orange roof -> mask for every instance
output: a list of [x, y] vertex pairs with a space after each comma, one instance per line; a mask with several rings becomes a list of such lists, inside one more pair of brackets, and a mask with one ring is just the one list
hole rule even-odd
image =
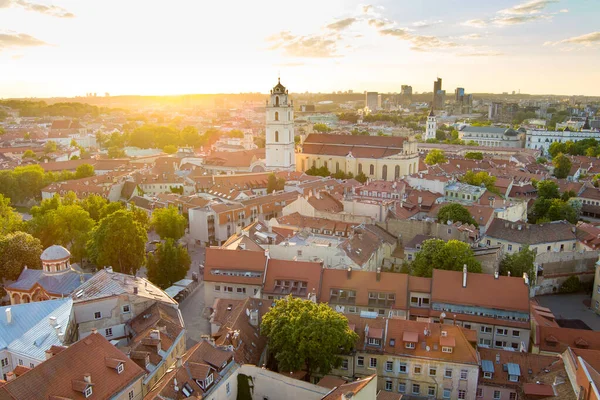
[[325, 269], [323, 272], [323, 277], [321, 295], [320, 301], [329, 303], [331, 295], [331, 289], [344, 289], [356, 291], [356, 305], [361, 306], [367, 306], [369, 298], [369, 291], [395, 293], [395, 303], [393, 308], [400, 309], [407, 309], [407, 301], [408, 275], [395, 273], [383, 272], [380, 273], [380, 279], [377, 279], [377, 273], [366, 271], [353, 271], [349, 274], [347, 270], [331, 269]]
[[[267, 271], [263, 289], [265, 293], [285, 295], [291, 293], [300, 296], [305, 297], [310, 293], [314, 291], [319, 298], [318, 291], [321, 285], [321, 278], [323, 267], [320, 262], [311, 262], [269, 259]], [[294, 293], [280, 286], [276, 286], [276, 281], [290, 281], [307, 282], [306, 290], [302, 291], [300, 288]]]
[[[263, 280], [262, 276], [265, 270], [266, 263], [267, 259], [264, 252], [260, 251], [238, 250], [232, 250], [212, 247], [206, 249], [205, 264], [205, 270], [204, 281], [235, 283], [261, 285]], [[260, 273], [260, 277], [251, 277], [231, 275], [233, 271], [242, 273], [241, 272], [251, 271]]]
[[339, 386], [320, 399], [322, 400], [343, 400], [348, 393], [358, 394], [362, 390], [377, 376], [373, 375], [366, 378], [358, 380], [354, 382], [344, 384]]
[[[552, 365], [561, 360], [557, 357], [521, 352], [482, 348], [478, 349], [481, 360], [491, 361], [494, 369], [494, 371], [491, 379], [484, 378], [480, 378], [480, 385], [488, 383], [516, 386], [521, 384], [518, 382], [510, 382], [508, 372], [504, 370], [504, 365], [509, 363], [519, 365], [521, 375], [519, 380], [522, 384], [530, 377], [537, 375]], [[531, 369], [531, 374], [528, 373]]]
[[463, 272], [434, 269], [432, 280], [432, 301], [441, 303], [460, 304], [499, 309], [520, 311], [529, 313], [529, 289], [522, 278], [516, 277], [499, 276], [497, 279], [492, 275], [480, 273], [468, 273], [466, 288], [462, 287]]
[[408, 287], [410, 292], [431, 293], [431, 278], [413, 276], [409, 276], [408, 281]]
[[536, 328], [540, 336], [535, 338], [539, 345], [541, 351], [557, 353], [561, 353], [565, 351], [567, 347], [588, 349], [593, 350], [600, 350], [600, 332], [587, 330], [566, 328], [540, 325]]

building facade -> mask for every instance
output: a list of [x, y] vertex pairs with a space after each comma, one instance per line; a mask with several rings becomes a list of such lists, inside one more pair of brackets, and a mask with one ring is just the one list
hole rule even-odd
[[594, 138], [598, 138], [599, 134], [598, 132], [588, 131], [572, 131], [568, 130], [562, 131], [548, 131], [528, 130], [526, 134], [526, 142], [525, 147], [529, 149], [542, 149], [544, 154], [548, 154], [548, 151], [551, 144], [555, 142], [563, 143], [569, 141], [575, 142], [586, 139]]
[[464, 126], [459, 129], [459, 138], [466, 142], [473, 141], [481, 146], [494, 147], [499, 147], [522, 148], [523, 144], [520, 133], [510, 128], [502, 128], [486, 126], [486, 127]]

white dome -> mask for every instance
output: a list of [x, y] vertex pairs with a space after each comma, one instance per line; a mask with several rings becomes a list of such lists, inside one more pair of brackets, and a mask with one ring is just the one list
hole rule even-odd
[[45, 249], [41, 255], [41, 261], [47, 261], [62, 260], [71, 256], [70, 252], [62, 246], [58, 245], [54, 245]]

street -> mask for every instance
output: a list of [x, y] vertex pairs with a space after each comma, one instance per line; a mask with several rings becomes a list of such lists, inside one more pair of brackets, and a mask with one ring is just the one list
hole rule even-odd
[[204, 301], [204, 282], [200, 282], [195, 291], [182, 301], [179, 306], [181, 313], [185, 323], [186, 334], [187, 334], [186, 340], [187, 348], [191, 347], [201, 339], [201, 335], [210, 335], [210, 324], [208, 319], [203, 315], [205, 306]]

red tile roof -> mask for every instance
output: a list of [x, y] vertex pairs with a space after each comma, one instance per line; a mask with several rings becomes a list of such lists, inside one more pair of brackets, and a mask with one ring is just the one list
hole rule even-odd
[[567, 347], [588, 349], [593, 350], [600, 350], [600, 331], [595, 331], [547, 326], [536, 326], [538, 334], [535, 339], [541, 351], [557, 353], [561, 353], [565, 351]]
[[[270, 259], [268, 263], [268, 267], [263, 289], [264, 293], [280, 295], [286, 295], [291, 293], [301, 297], [307, 297], [309, 293], [316, 293], [318, 298], [323, 268], [322, 263], [318, 262], [309, 262], [285, 260]], [[285, 290], [281, 287], [276, 288], [276, 280], [306, 282], [307, 284], [306, 290], [303, 292], [299, 290], [295, 293]]]
[[[221, 282], [261, 285], [263, 280], [262, 278], [264, 273], [267, 259], [263, 251], [233, 250], [212, 247], [206, 249], [204, 281]], [[229, 276], [227, 271], [250, 271], [260, 273], [261, 277]], [[215, 270], [226, 271], [217, 275]]]

